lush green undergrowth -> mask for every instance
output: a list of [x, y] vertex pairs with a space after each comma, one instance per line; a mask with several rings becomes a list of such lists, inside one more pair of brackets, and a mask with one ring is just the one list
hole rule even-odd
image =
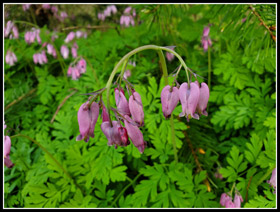
[[[239, 193], [243, 199], [240, 207], [251, 208], [276, 208], [276, 196], [273, 189], [267, 181], [276, 165], [276, 46], [273, 36], [273, 28], [276, 24], [275, 5], [164, 5], [136, 5], [129, 5], [136, 10], [135, 25], [127, 27], [119, 25], [120, 18], [127, 5], [116, 5], [118, 10], [104, 21], [97, 19], [97, 14], [105, 9], [107, 5], [88, 5], [84, 20], [79, 13], [72, 21], [69, 14], [74, 10], [72, 5], [58, 5], [59, 11], [67, 10], [69, 18], [62, 22], [56, 23], [51, 15], [46, 23], [39, 18], [44, 15], [36, 13], [36, 8], [32, 6], [24, 12], [21, 5], [6, 5], [5, 27], [8, 20], [12, 20], [19, 30], [19, 39], [4, 38], [4, 51], [6, 57], [8, 49], [16, 54], [17, 61], [14, 65], [4, 64], [4, 120], [7, 127], [3, 134], [11, 138], [10, 158], [14, 165], [12, 168], [4, 167], [4, 207], [79, 208], [160, 208], [165, 207], [174, 208], [219, 208], [222, 193], [230, 193], [233, 197]], [[165, 84], [157, 51], [145, 50], [130, 58], [136, 65], [127, 64], [132, 76], [128, 79], [141, 96], [145, 115], [144, 125], [141, 129], [147, 145], [142, 155], [133, 144], [116, 148], [107, 145], [107, 140], [100, 127], [102, 120], [100, 115], [94, 131], [95, 137], [86, 142], [75, 140], [79, 133], [77, 114], [80, 107], [88, 98], [88, 94], [105, 87], [112, 71], [119, 60], [130, 51], [138, 47], [150, 44], [161, 46], [176, 46], [174, 50], [183, 58], [188, 67], [196, 73], [200, 82], [207, 82], [210, 89], [210, 98], [208, 104], [208, 116], [201, 116], [199, 120], [191, 119], [189, 123], [185, 118], [178, 118], [182, 109], [179, 103], [173, 112], [175, 137], [178, 162], [175, 160], [170, 121], [163, 116], [160, 95]], [[82, 30], [87, 36], [76, 39], [78, 57], [86, 60], [86, 71], [76, 81], [67, 75], [68, 67], [76, 59], [70, 54], [65, 60], [59, 50], [63, 44], [70, 48], [74, 41], [66, 43], [65, 39], [73, 26], [83, 26]], [[56, 50], [57, 57], [47, 54], [47, 64], [34, 64], [33, 55], [47, 48], [41, 45], [45, 43], [52, 43]], [[37, 24], [39, 25], [41, 42], [26, 43], [24, 34]], [[210, 27], [211, 47], [204, 51], [201, 42], [203, 30], [206, 25]], [[180, 65], [178, 58], [168, 61], [169, 85], [173, 80], [172, 72]], [[177, 79], [180, 84], [187, 81], [185, 72], [181, 71]], [[110, 94], [111, 104], [115, 107], [114, 90], [113, 84]], [[52, 41], [52, 36], [57, 27], [57, 38]], [[19, 9], [21, 15], [15, 15]], [[218, 171], [222, 178], [217, 177]]]

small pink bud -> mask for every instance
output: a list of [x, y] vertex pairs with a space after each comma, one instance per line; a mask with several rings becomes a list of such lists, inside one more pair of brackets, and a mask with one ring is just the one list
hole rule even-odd
[[144, 114], [142, 102], [141, 97], [138, 92], [133, 92], [133, 93], [129, 98], [129, 110], [131, 114], [133, 120], [137, 123], [138, 123], [140, 127], [144, 125]]
[[66, 44], [67, 43], [71, 41], [75, 38], [75, 32], [71, 31], [67, 36], [65, 40]]
[[123, 146], [128, 146], [126, 145], [130, 144], [128, 137], [127, 131], [125, 127], [120, 127], [119, 129], [118, 127], [118, 131], [120, 135], [120, 136]]
[[240, 208], [241, 206], [241, 202], [243, 202], [243, 199], [241, 195], [236, 193], [234, 199], [234, 207], [236, 208]]
[[98, 118], [99, 112], [99, 106], [96, 102], [92, 102], [91, 106], [90, 108], [86, 107], [88, 103], [87, 101], [86, 103], [82, 104], [78, 112], [78, 119], [80, 135], [77, 136], [76, 140], [78, 141], [84, 139], [84, 141], [88, 142], [89, 138], [89, 136], [93, 138], [94, 138], [94, 129]]
[[209, 89], [207, 84], [203, 82], [202, 82], [200, 87], [199, 89], [200, 91], [199, 98], [197, 106], [197, 110], [199, 114], [203, 114], [203, 115], [207, 116], [208, 114], [206, 110], [209, 98]]
[[145, 148], [147, 144], [144, 140], [143, 138], [143, 134], [142, 133], [138, 127], [130, 123], [133, 123], [133, 121], [129, 116], [125, 115], [125, 117], [124, 121], [125, 125], [128, 135], [135, 147], [139, 150], [141, 154], [143, 153]]
[[276, 192], [276, 167], [272, 172], [272, 174], [270, 180], [266, 181], [272, 186], [273, 186], [273, 187]]
[[103, 106], [102, 109], [102, 122], [110, 121], [109, 120], [109, 116], [107, 110], [105, 106]]
[[171, 115], [171, 114], [177, 105], [179, 101], [179, 91], [177, 87], [172, 87], [172, 91], [170, 91], [170, 86], [168, 85], [164, 87], [161, 93], [161, 96], [162, 110], [165, 117], [165, 118], [169, 118]]
[[179, 89], [179, 95], [180, 101], [182, 105], [182, 112], [179, 116], [181, 117], [186, 116], [188, 122], [190, 117], [197, 119], [199, 119], [199, 116], [195, 112], [198, 102], [200, 93], [198, 85], [196, 83], [192, 82], [191, 84], [190, 82], [190, 88], [188, 87], [188, 83], [182, 83]]
[[69, 55], [69, 50], [67, 46], [63, 45], [61, 47], [61, 53], [64, 59], [67, 59]]
[[115, 99], [117, 108], [119, 112], [123, 115], [130, 115], [130, 112], [128, 102], [124, 94], [124, 92], [121, 88], [121, 93], [118, 88], [115, 88]]

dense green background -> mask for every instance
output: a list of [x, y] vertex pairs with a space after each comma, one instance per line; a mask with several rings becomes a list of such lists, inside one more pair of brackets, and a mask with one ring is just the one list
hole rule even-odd
[[[4, 39], [4, 53], [10, 48], [16, 55], [19, 61], [13, 66], [4, 63], [4, 119], [7, 126], [5, 134], [11, 136], [12, 146], [10, 156], [15, 165], [12, 169], [4, 168], [4, 207], [159, 207], [196, 207], [201, 208], [222, 207], [219, 203], [221, 194], [232, 190], [233, 186], [237, 188], [244, 200], [241, 207], [276, 207], [276, 199], [273, 190], [267, 182], [276, 163], [276, 43], [268, 31], [247, 4], [236, 5], [144, 5], [130, 5], [137, 10], [137, 24], [128, 28], [120, 27], [119, 21], [123, 11], [128, 5], [117, 5], [118, 12], [102, 22], [97, 19], [97, 13], [103, 11], [107, 5], [58, 5], [59, 10], [75, 15], [74, 19], [69, 18], [62, 24], [49, 14], [44, 16], [36, 13], [37, 6], [33, 5], [30, 9], [24, 12], [21, 5], [5, 5], [5, 21], [26, 21], [16, 23], [20, 32], [20, 39]], [[132, 144], [126, 147], [115, 148], [107, 146], [107, 141], [99, 126], [103, 120], [99, 117], [95, 130], [95, 137], [87, 142], [75, 140], [79, 133], [77, 114], [80, 105], [86, 101], [88, 97], [80, 94], [89, 93], [104, 87], [116, 63], [127, 53], [135, 48], [149, 44], [164, 46], [176, 46], [175, 51], [183, 57], [187, 65], [200, 76], [199, 80], [208, 83], [210, 73], [211, 81], [208, 117], [203, 116], [198, 120], [191, 119], [189, 123], [183, 118], [178, 117], [182, 107], [179, 103], [174, 112], [176, 144], [180, 163], [175, 164], [171, 136], [170, 123], [162, 114], [160, 94], [164, 84], [157, 53], [151, 50], [144, 51], [132, 57], [137, 67], [129, 67], [133, 74], [129, 80], [135, 86], [135, 90], [141, 95], [145, 114], [145, 125], [141, 130], [148, 145], [142, 156]], [[59, 54], [57, 60], [48, 54], [48, 63], [44, 65], [34, 65], [32, 55], [42, 47], [37, 44], [26, 45], [23, 34], [31, 29], [31, 25], [26, 22], [38, 25], [41, 29], [40, 35], [43, 43], [49, 41], [52, 31], [57, 30], [59, 36], [54, 43], [58, 51], [70, 31], [63, 28], [75, 26], [106, 26], [103, 28], [91, 29], [87, 27], [88, 37], [77, 39], [78, 53], [87, 60], [87, 71], [76, 81], [66, 76], [67, 69], [73, 58], [64, 59]], [[275, 5], [258, 4], [253, 6], [267, 27], [276, 26]], [[204, 52], [201, 43], [203, 28], [211, 23], [210, 36], [213, 44], [208, 53]], [[42, 148], [24, 137], [12, 137], [18, 134], [29, 136], [43, 146], [64, 168], [70, 174], [67, 175]], [[168, 72], [172, 73], [179, 65], [179, 61], [175, 59], [171, 62], [167, 62]], [[63, 103], [52, 124], [52, 118], [58, 107], [68, 95], [72, 94], [74, 88], [77, 92]], [[186, 74], [182, 70], [178, 78], [179, 84], [186, 81]], [[219, 167], [224, 178], [220, 180], [213, 176]], [[113, 87], [110, 101], [114, 103]], [[199, 153], [198, 148], [204, 149], [205, 154]], [[170, 76], [169, 83], [174, 79]]]

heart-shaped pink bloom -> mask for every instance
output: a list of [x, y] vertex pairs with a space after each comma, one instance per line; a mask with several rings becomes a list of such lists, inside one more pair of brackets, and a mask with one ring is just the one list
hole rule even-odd
[[67, 59], [69, 55], [69, 50], [67, 46], [63, 45], [61, 47], [61, 53], [64, 59]]
[[231, 202], [232, 200], [232, 198], [225, 193], [222, 193], [220, 200], [220, 204], [223, 206], [225, 206], [227, 202]]
[[120, 90], [117, 88], [115, 88], [115, 98], [117, 109], [122, 115], [130, 115], [130, 112], [128, 102], [126, 98], [122, 89], [121, 88], [121, 93]]
[[98, 118], [99, 112], [99, 107], [98, 103], [94, 102], [93, 101], [90, 108], [88, 108], [87, 104], [89, 103], [87, 102], [83, 104], [82, 104], [78, 112], [78, 119], [80, 135], [78, 135], [76, 139], [77, 141], [80, 140], [84, 139], [84, 141], [88, 142], [89, 138], [90, 137], [94, 138], [94, 129]]
[[125, 115], [124, 124], [125, 122], [125, 127], [127, 131], [128, 135], [135, 147], [139, 150], [141, 154], [143, 153], [145, 148], [147, 144], [144, 140], [143, 137], [143, 135], [139, 128], [133, 124], [132, 123], [134, 122], [129, 116]]
[[203, 115], [207, 116], [208, 114], [206, 110], [209, 98], [209, 89], [207, 84], [203, 82], [202, 82], [200, 87], [199, 89], [200, 91], [199, 98], [197, 106], [197, 110], [199, 114], [203, 114]]
[[77, 65], [77, 67], [80, 73], [85, 73], [86, 71], [86, 62], [82, 57], [81, 61], [80, 59]]
[[199, 98], [200, 90], [199, 92], [199, 87], [196, 83], [192, 82], [191, 84], [190, 82], [190, 87], [188, 87], [188, 83], [182, 83], [179, 89], [179, 95], [180, 101], [182, 105], [182, 112], [179, 116], [181, 117], [186, 116], [187, 120], [189, 121], [190, 116], [193, 118], [198, 119], [200, 119], [199, 118], [198, 114], [195, 113]]
[[142, 102], [140, 94], [136, 92], [132, 92], [134, 93], [129, 97], [129, 110], [131, 114], [132, 118], [135, 122], [139, 124], [139, 126], [143, 126], [144, 124], [144, 114]]
[[234, 201], [234, 207], [236, 208], [240, 208], [241, 206], [241, 202], [243, 202], [243, 199], [241, 195], [239, 194], [235, 194]]
[[162, 107], [162, 111], [165, 117], [165, 118], [169, 118], [171, 114], [175, 108], [179, 101], [179, 91], [177, 87], [172, 87], [172, 91], [170, 91], [171, 87], [168, 85], [164, 87], [161, 93], [161, 99]]
[[118, 129], [122, 127], [120, 123], [116, 121], [112, 121], [112, 127], [109, 121], [106, 121], [101, 124], [101, 129], [104, 134], [106, 137], [108, 141], [107, 145], [108, 144], [110, 146], [115, 145], [115, 148], [117, 148], [117, 146], [123, 146], [122, 140]]
[[76, 32], [71, 31], [67, 36], [65, 40], [66, 44], [67, 43], [73, 40], [74, 39], [76, 34], [74, 33]]

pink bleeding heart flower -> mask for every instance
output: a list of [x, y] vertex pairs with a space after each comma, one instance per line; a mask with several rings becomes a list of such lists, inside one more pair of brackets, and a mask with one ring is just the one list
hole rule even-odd
[[9, 168], [13, 167], [14, 165], [10, 159], [10, 155], [9, 157], [11, 146], [11, 140], [9, 136], [4, 136], [4, 165], [8, 167]]
[[87, 103], [82, 104], [78, 112], [78, 119], [80, 135], [77, 136], [76, 140], [78, 141], [84, 139], [85, 142], [88, 142], [89, 138], [90, 137], [94, 138], [94, 129], [98, 118], [99, 112], [99, 107], [98, 103], [94, 102], [93, 101], [89, 109], [88, 105], [89, 103], [90, 102], [85, 102]]
[[67, 43], [73, 40], [74, 39], [76, 34], [74, 33], [76, 32], [71, 31], [67, 36], [65, 40], [66, 44]]
[[86, 62], [82, 57], [81, 61], [80, 59], [77, 65], [77, 67], [80, 73], [85, 73], [86, 71]]
[[165, 117], [165, 118], [169, 118], [171, 115], [171, 114], [177, 105], [179, 101], [179, 91], [177, 87], [172, 87], [172, 90], [171, 87], [168, 85], [162, 89], [161, 96], [162, 110]]
[[77, 80], [80, 76], [80, 72], [78, 68], [76, 67], [72, 67], [72, 71], [71, 75], [72, 73], [72, 78], [73, 80]]
[[[202, 115], [208, 116], [208, 114], [206, 110], [209, 98], [209, 88], [207, 84], [203, 82], [202, 82], [199, 89], [200, 93], [199, 91], [199, 99], [198, 101], [197, 108], [196, 108], [199, 114], [204, 114]], [[199, 84], [196, 80], [196, 84], [199, 85]]]
[[128, 102], [124, 94], [124, 92], [122, 88], [121, 87], [121, 91], [117, 88], [116, 87], [114, 91], [115, 93], [115, 99], [117, 108], [119, 112], [123, 115], [130, 115], [130, 112]]
[[135, 147], [139, 150], [141, 154], [143, 153], [145, 148], [147, 145], [143, 138], [143, 135], [139, 128], [133, 124], [134, 122], [129, 116], [125, 115], [124, 124], [125, 122], [125, 127], [127, 131], [128, 135]]
[[228, 201], [225, 203], [225, 207], [228, 208], [235, 208], [235, 206], [233, 202], [232, 201], [231, 199], [230, 201]]
[[14, 62], [17, 62], [17, 58], [15, 54], [13, 54], [15, 53], [8, 50], [6, 54], [5, 60], [7, 64], [10, 64], [8, 65], [12, 66], [16, 63]]
[[197, 119], [199, 119], [199, 118], [198, 114], [195, 113], [199, 98], [199, 95], [200, 93], [198, 85], [196, 83], [192, 82], [191, 84], [190, 82], [190, 87], [188, 87], [188, 83], [182, 83], [179, 89], [179, 95], [180, 101], [182, 105], [182, 113], [180, 113], [180, 117], [186, 116], [188, 122], [190, 117]]
[[76, 58], [77, 56], [77, 47], [76, 49], [73, 45], [71, 48], [71, 53], [73, 58]]
[[130, 97], [129, 98], [129, 110], [131, 114], [132, 118], [135, 122], [139, 124], [140, 127], [144, 125], [144, 114], [142, 102], [141, 97], [138, 93], [134, 91]]
[[234, 203], [234, 207], [236, 208], [240, 208], [241, 206], [241, 202], [243, 202], [243, 199], [241, 195], [236, 193], [234, 198], [234, 202], [232, 203]]
[[106, 137], [108, 141], [108, 146], [110, 146], [114, 145], [116, 149], [117, 147], [118, 146], [123, 146], [122, 140], [118, 129], [122, 127], [120, 123], [116, 121], [112, 121], [112, 127], [109, 121], [106, 121], [101, 124], [101, 129], [104, 134]]
[[276, 167], [272, 172], [272, 174], [270, 180], [267, 181], [267, 183], [269, 183], [274, 189], [274, 193], [276, 193]]
[[50, 4], [44, 4], [43, 3], [42, 8], [46, 9], [50, 9], [51, 8]]
[[222, 193], [220, 200], [220, 204], [223, 206], [227, 206], [226, 205], [227, 202], [231, 202], [232, 200], [232, 198], [228, 195], [226, 193]]
[[69, 50], [67, 46], [63, 45], [61, 47], [61, 53], [64, 59], [67, 59], [69, 55]]
[[15, 26], [14, 25], [12, 29], [14, 38], [18, 39], [19, 37], [19, 35], [18, 28]]

